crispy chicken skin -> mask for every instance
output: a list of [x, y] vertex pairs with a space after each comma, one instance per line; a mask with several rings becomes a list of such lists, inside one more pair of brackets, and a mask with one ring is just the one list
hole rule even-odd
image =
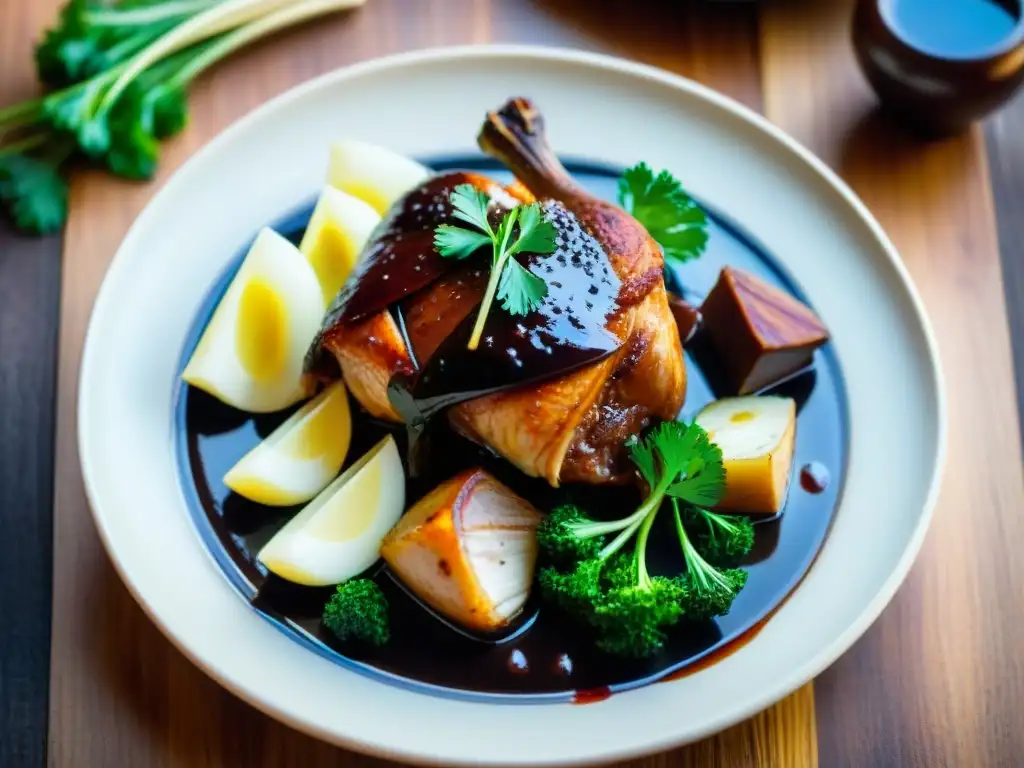
[[[605, 358], [559, 376], [462, 402], [448, 411], [450, 422], [457, 431], [497, 452], [530, 476], [544, 477], [553, 487], [565, 482], [597, 484], [628, 482], [633, 474], [622, 442], [655, 419], [673, 419], [682, 406], [686, 389], [686, 373], [682, 347], [664, 284], [662, 251], [640, 223], [618, 206], [594, 197], [571, 179], [546, 141], [542, 117], [526, 99], [512, 99], [499, 111], [488, 115], [479, 137], [481, 147], [509, 168], [519, 181], [504, 191], [517, 199], [557, 200], [603, 248], [620, 284], [617, 306], [606, 327], [622, 344]], [[352, 393], [374, 416], [399, 421], [388, 400], [387, 383], [393, 374], [407, 373], [423, 362], [423, 351], [417, 351], [415, 364], [389, 311], [354, 323], [335, 325], [324, 333], [322, 346], [336, 357]], [[453, 328], [474, 309], [484, 288], [482, 279], [465, 271], [450, 273], [409, 300], [406, 317], [419, 312], [418, 323]], [[443, 335], [420, 327], [419, 336], [435, 339]], [[453, 291], [451, 280], [463, 281]]]

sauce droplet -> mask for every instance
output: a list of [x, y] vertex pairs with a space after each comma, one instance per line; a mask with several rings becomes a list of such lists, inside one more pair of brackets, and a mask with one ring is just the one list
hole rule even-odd
[[611, 691], [609, 687], [605, 686], [595, 688], [579, 690], [574, 693], [573, 700], [573, 704], [588, 704], [600, 702], [606, 700], [611, 697]]
[[758, 635], [782, 604], [781, 602], [770, 613], [744, 632], [726, 643], [716, 648], [706, 655], [664, 676], [658, 682], [669, 682], [687, 677], [710, 667], [749, 644]]
[[514, 649], [511, 653], [508, 660], [508, 668], [511, 673], [516, 674], [526, 674], [529, 670], [528, 660], [523, 652], [518, 649]]
[[830, 479], [830, 474], [827, 468], [821, 462], [813, 461], [801, 467], [800, 476], [800, 485], [807, 493], [817, 494], [822, 492], [828, 487]]

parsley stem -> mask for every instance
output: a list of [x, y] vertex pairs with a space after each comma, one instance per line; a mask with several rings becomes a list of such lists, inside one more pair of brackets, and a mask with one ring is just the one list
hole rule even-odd
[[[366, 0], [304, 0], [300, 3], [289, 0], [222, 0], [170, 30], [126, 63], [126, 67], [105, 93], [97, 111], [108, 111], [136, 77], [156, 62], [173, 53], [226, 32], [235, 31], [239, 36], [234, 38], [230, 35], [224, 36], [225, 47], [216, 58], [222, 57], [244, 44], [282, 28], [328, 13], [362, 5]], [[214, 63], [215, 59], [209, 59], [204, 66]], [[232, 45], [225, 42], [233, 38]]]
[[494, 252], [491, 271], [469, 343], [466, 347], [471, 351], [475, 351], [478, 347], [489, 311], [494, 299], [503, 269], [510, 255], [508, 243], [520, 210], [517, 206], [507, 216], [504, 226], [502, 227], [503, 235], [501, 242], [494, 240]]
[[609, 543], [602, 549], [598, 556], [600, 560], [605, 561], [617, 552], [634, 534], [642, 523], [645, 518], [640, 518], [631, 523], [628, 527], [624, 529]]
[[640, 526], [635, 544], [635, 560], [637, 567], [638, 581], [640, 586], [647, 587], [650, 583], [650, 577], [646, 565], [646, 558], [642, 556], [646, 550], [648, 538], [660, 505], [660, 498], [659, 505], [655, 507], [644, 519]]
[[126, 67], [112, 84], [99, 105], [98, 112], [103, 112], [109, 109], [122, 93], [139, 74], [161, 59], [191, 45], [232, 29], [279, 8], [284, 0], [227, 0], [209, 7], [203, 12], [189, 18], [162, 36], [127, 62]]
[[22, 102], [5, 109], [0, 109], [0, 127], [5, 129], [18, 127], [32, 123], [43, 113], [43, 99], [39, 98]]
[[104, 52], [103, 57], [108, 61], [121, 61], [136, 54], [150, 44], [158, 37], [173, 27], [173, 23], [162, 25], [158, 28], [145, 30], [141, 32], [136, 32], [113, 45]]
[[46, 130], [28, 136], [17, 141], [11, 142], [0, 147], [0, 156], [15, 154], [21, 153], [38, 147], [46, 143], [52, 135], [51, 131]]
[[283, 27], [289, 26], [328, 12], [351, 6], [351, 0], [311, 0], [300, 5], [287, 7], [250, 22], [228, 33], [213, 39], [212, 44], [203, 50], [196, 56], [172, 78], [177, 86], [184, 87], [196, 77], [218, 61], [250, 43]]
[[220, 1], [218, 0], [181, 0], [177, 2], [169, 2], [158, 6], [127, 9], [107, 8], [98, 8], [86, 12], [86, 21], [92, 27], [113, 27], [144, 26], [162, 21], [175, 19], [204, 10]]

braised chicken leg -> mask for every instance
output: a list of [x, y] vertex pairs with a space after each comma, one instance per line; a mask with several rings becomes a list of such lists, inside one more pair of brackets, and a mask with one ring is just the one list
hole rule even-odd
[[621, 483], [632, 477], [623, 442], [655, 419], [675, 418], [685, 397], [686, 375], [680, 339], [666, 296], [661, 249], [639, 222], [621, 208], [593, 196], [573, 181], [547, 144], [542, 117], [526, 99], [514, 99], [488, 116], [479, 136], [480, 146], [507, 166], [520, 182], [505, 189], [474, 174], [449, 174], [491, 190], [497, 216], [503, 207], [536, 199], [558, 232], [554, 254], [524, 254], [521, 262], [548, 283], [548, 295], [539, 308], [522, 318], [494, 309], [488, 317], [484, 340], [478, 350], [467, 350], [465, 341], [486, 283], [488, 254], [461, 262], [439, 259], [428, 234], [451, 213], [445, 202], [455, 179], [438, 176], [399, 202], [371, 239], [358, 271], [333, 305], [310, 357], [310, 369], [329, 374], [336, 359], [353, 395], [376, 417], [407, 422], [443, 406], [453, 429], [497, 452], [530, 476], [542, 477], [555, 487], [564, 482]]

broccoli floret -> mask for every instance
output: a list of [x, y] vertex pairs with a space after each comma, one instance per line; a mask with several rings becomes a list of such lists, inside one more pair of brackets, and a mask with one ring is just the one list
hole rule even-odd
[[649, 657], [658, 651], [666, 641], [665, 628], [677, 623], [682, 613], [681, 602], [687, 590], [681, 580], [650, 576], [647, 570], [646, 555], [648, 536], [657, 512], [652, 509], [639, 527], [632, 553], [618, 551], [632, 535], [618, 537], [595, 556], [578, 562], [571, 572], [563, 572], [550, 566], [541, 570], [539, 582], [543, 599], [594, 631], [596, 646], [610, 654], [639, 658]]
[[[542, 599], [592, 630], [597, 647], [610, 654], [646, 659], [659, 651], [667, 639], [666, 631], [685, 614], [698, 620], [726, 613], [745, 581], [747, 573], [736, 570], [719, 571], [702, 558], [688, 538], [678, 512], [678, 501], [693, 505], [714, 505], [721, 497], [725, 486], [721, 452], [698, 425], [669, 422], [657, 426], [642, 442], [634, 439], [627, 443], [634, 464], [647, 484], [649, 494], [635, 512], [623, 519], [610, 522], [596, 522], [574, 505], [555, 509], [538, 530], [539, 549], [547, 565], [538, 572]], [[649, 575], [646, 558], [649, 533], [665, 497], [672, 497], [687, 568], [686, 574], [673, 578]], [[726, 546], [723, 538], [721, 548], [733, 555], [752, 543], [752, 531], [722, 518], [733, 541]], [[622, 549], [635, 536], [632, 552]]]
[[677, 499], [672, 500], [676, 528], [687, 567], [685, 575], [687, 590], [686, 598], [683, 602], [683, 609], [687, 617], [696, 620], [708, 619], [728, 613], [736, 596], [745, 585], [748, 575], [745, 571], [733, 568], [719, 570], [702, 557], [691, 541], [683, 525]]
[[631, 559], [619, 557], [604, 577], [611, 587], [595, 605], [592, 624], [597, 631], [596, 645], [604, 651], [616, 655], [640, 658], [649, 657], [662, 648], [666, 639], [665, 628], [676, 624], [683, 612], [680, 602], [685, 598], [686, 588], [681, 580], [662, 577], [652, 577], [647, 570], [646, 553], [649, 534], [657, 512], [655, 508], [645, 518], [637, 533]]
[[556, 508], [542, 521], [537, 530], [537, 541], [542, 558], [545, 562], [564, 568], [569, 567], [578, 562], [598, 557], [605, 543], [605, 535], [621, 531], [638, 521], [636, 515], [613, 521], [603, 522], [593, 520], [576, 505], [566, 504]]
[[544, 601], [556, 606], [571, 617], [584, 622], [588, 622], [601, 595], [600, 581], [603, 561], [597, 558], [592, 558], [578, 563], [572, 571], [562, 572], [551, 566], [542, 568], [538, 575], [538, 582]]
[[663, 647], [666, 639], [665, 629], [677, 623], [683, 612], [681, 605], [687, 592], [681, 580], [662, 577], [647, 577], [644, 582], [632, 586], [616, 587], [608, 591], [596, 607], [592, 623], [597, 630], [596, 645], [607, 653], [636, 658], [645, 658], [651, 656]]
[[754, 528], [749, 518], [741, 516], [727, 516], [694, 506], [688, 509], [687, 520], [692, 541], [697, 550], [706, 561], [718, 567], [724, 567], [736, 565], [744, 559], [750, 551], [754, 542]]
[[618, 588], [629, 587], [637, 583], [637, 568], [636, 559], [632, 552], [622, 551], [608, 559], [601, 573], [601, 586], [606, 590]]
[[700, 576], [690, 580], [691, 586], [684, 610], [688, 618], [695, 620], [704, 620], [727, 615], [736, 597], [746, 584], [748, 573], [738, 568], [724, 569], [715, 569], [706, 563], [708, 570], [705, 581]]
[[371, 579], [357, 579], [338, 585], [335, 592], [325, 606], [322, 617], [323, 624], [342, 642], [360, 642], [380, 647], [390, 640], [387, 600], [379, 586]]

